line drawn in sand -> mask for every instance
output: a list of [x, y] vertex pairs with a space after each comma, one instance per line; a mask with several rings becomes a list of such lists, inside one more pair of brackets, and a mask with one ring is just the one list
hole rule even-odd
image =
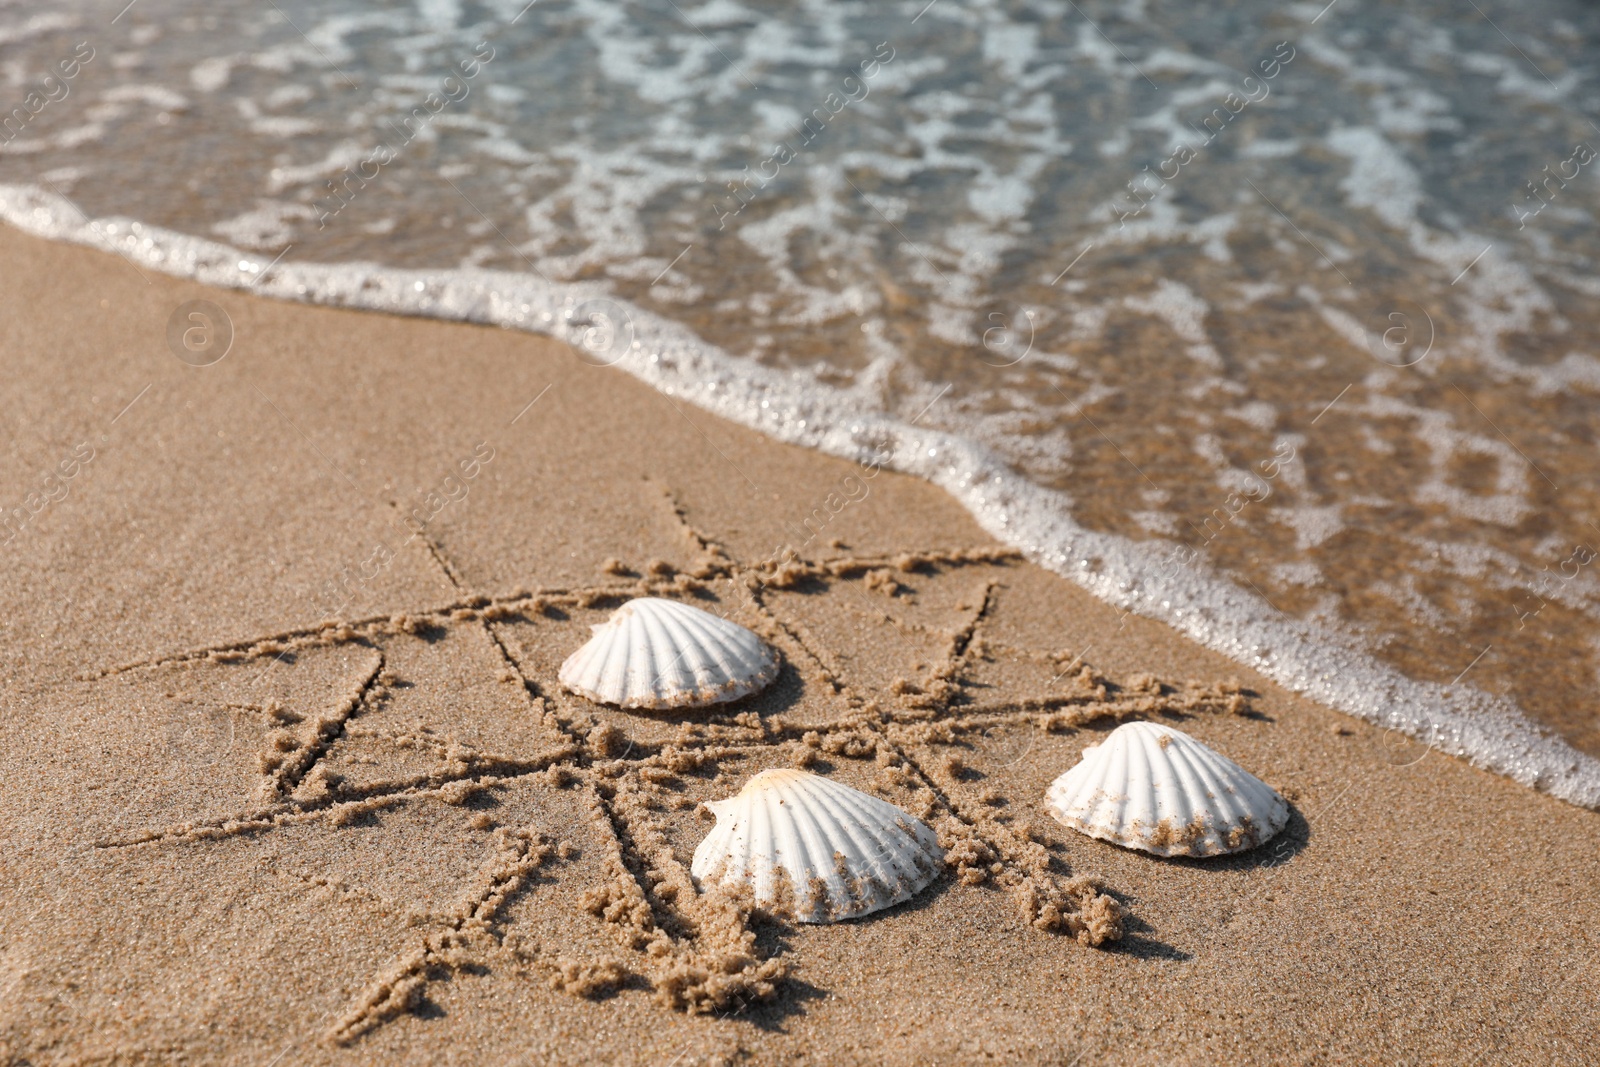
[[[443, 545], [429, 536], [425, 549], [458, 596], [414, 613], [335, 621], [104, 669], [91, 678], [164, 671], [212, 672], [262, 663], [291, 676], [302, 658], [333, 650], [356, 652], [349, 686], [318, 710], [272, 701], [237, 706], [258, 717], [254, 800], [225, 814], [111, 835], [95, 843], [102, 852], [266, 836], [311, 824], [338, 833], [418, 805], [438, 804], [465, 811], [487, 855], [448, 906], [416, 911], [346, 876], [283, 870], [280, 875], [422, 926], [416, 944], [375, 975], [322, 1036], [346, 1045], [391, 1021], [428, 1013], [430, 987], [459, 976], [504, 970], [588, 998], [648, 989], [668, 1008], [725, 1017], [783, 1010], [789, 955], [757, 934], [791, 925], [730, 890], [698, 891], [683, 860], [707, 828], [694, 817], [701, 801], [731, 795], [746, 776], [768, 766], [810, 767], [882, 796], [934, 826], [946, 851], [947, 875], [922, 895], [985, 884], [1008, 894], [1032, 927], [1101, 946], [1123, 937], [1123, 907], [1097, 880], [1071, 874], [1064, 836], [1022, 813], [1035, 798], [1009, 797], [993, 783], [1010, 767], [1044, 755], [1036, 741], [1048, 734], [1135, 717], [1251, 712], [1238, 683], [1169, 685], [1143, 675], [1117, 685], [1084, 662], [1088, 650], [1047, 652], [1007, 644], [989, 631], [1021, 556], [1011, 548], [977, 547], [805, 560], [793, 552], [747, 565], [690, 524], [683, 505], [666, 498], [692, 558], [685, 564], [603, 562], [603, 584], [486, 595], [466, 589]], [[675, 597], [740, 620], [783, 653], [783, 670], [769, 689], [736, 703], [681, 712], [635, 713], [597, 705], [556, 688], [556, 666], [608, 609], [639, 596]], [[430, 687], [449, 692], [454, 682], [398, 676], [401, 665], [442, 655], [429, 647], [472, 639], [481, 672], [514, 703], [521, 734], [505, 751], [458, 723], [446, 730], [400, 713]], [[594, 929], [585, 949], [540, 920], [576, 921], [538, 902], [539, 893], [565, 893]], [[887, 679], [847, 652], [848, 636], [907, 655], [914, 669]], [[204, 717], [196, 722], [228, 744], [195, 758], [217, 765], [249, 754], [249, 734]], [[984, 679], [1002, 661], [1039, 680], [1036, 691], [1015, 695]], [[535, 802], [531, 822], [497, 826], [490, 810]], [[551, 810], [580, 813], [563, 824]]]

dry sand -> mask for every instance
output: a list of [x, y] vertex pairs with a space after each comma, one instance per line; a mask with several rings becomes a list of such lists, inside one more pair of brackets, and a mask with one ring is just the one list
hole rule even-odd
[[[24, 508], [52, 468], [51, 496], [6, 547], [0, 814], [0, 1048], [11, 1063], [931, 1063], [1595, 1063], [1600, 819], [1307, 702], [1143, 619], [1118, 613], [998, 547], [937, 489], [766, 441], [538, 339], [502, 331], [274, 303], [139, 272], [124, 260], [1, 231], [5, 438], [0, 505]], [[706, 827], [693, 810], [763, 767], [805, 763], [916, 811], [940, 828], [962, 865], [906, 906], [834, 927], [789, 927], [688, 891], [684, 864]], [[1160, 861], [1067, 833], [1042, 812], [1043, 787], [1122, 716], [1163, 717], [1238, 759], [1294, 801], [1290, 828], [1255, 854], [1212, 862]], [[769, 635], [787, 664], [768, 693], [710, 714], [632, 716], [560, 692], [555, 669], [613, 605], [642, 588], [698, 600]], [[164, 337], [172, 309], [197, 297], [225, 307], [236, 333], [227, 358], [200, 369], [174, 359]], [[1123, 911], [1121, 940], [1093, 913], [1091, 880]], [[785, 542], [823, 566], [762, 567]], [[809, 543], [792, 531], [819, 507], [828, 520]]]

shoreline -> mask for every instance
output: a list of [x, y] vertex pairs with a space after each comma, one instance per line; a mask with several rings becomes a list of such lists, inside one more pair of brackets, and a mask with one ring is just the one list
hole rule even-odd
[[[119, 257], [1, 229], [14, 454], [0, 487], [10, 500], [85, 439], [96, 455], [12, 545], [1, 675], [7, 697], [0, 813], [7, 839], [0, 925], [0, 1057], [8, 1061], [449, 1062], [459, 1061], [917, 1063], [954, 1055], [1043, 1063], [1576, 1061], [1585, 1055], [1599, 921], [1600, 827], [1595, 815], [1318, 704], [1148, 618], [1118, 609], [1009, 550], [938, 486], [884, 468], [847, 507], [827, 504], [860, 466], [770, 439], [583, 359], [564, 345], [510, 330], [303, 305], [139, 271]], [[683, 868], [707, 827], [695, 811], [764, 768], [802, 763], [927, 818], [950, 843], [951, 870], [911, 901], [862, 920], [809, 928], [717, 908], [694, 892]], [[1067, 832], [1044, 813], [1043, 789], [1122, 718], [1167, 720], [1240, 762], [1291, 800], [1290, 827], [1261, 849], [1219, 861], [1157, 860]], [[766, 693], [701, 715], [633, 714], [586, 703], [555, 684], [559, 664], [619, 600], [645, 592], [699, 601], [756, 629], [782, 653], [784, 670]], [[191, 300], [211, 300], [233, 323], [232, 351], [209, 367], [184, 364], [165, 345], [170, 312]], [[1070, 916], [1086, 885], [1118, 902], [1123, 937], [1092, 949], [1050, 924], [1044, 902]], [[421, 505], [426, 533], [355, 588], [343, 623], [324, 624], [326, 582], [362, 568]], [[830, 516], [799, 560], [766, 562], [821, 503]], [[495, 451], [468, 480], [461, 464], [482, 441]]]
[[1131, 541], [1077, 527], [1059, 495], [1028, 483], [979, 446], [948, 434], [921, 429], [851, 407], [842, 396], [794, 392], [780, 373], [737, 364], [678, 325], [612, 300], [602, 288], [585, 284], [553, 286], [520, 276], [475, 270], [432, 271], [392, 269], [370, 264], [329, 265], [265, 264], [223, 244], [139, 225], [117, 238], [97, 220], [78, 220], [57, 197], [32, 187], [0, 186], [0, 218], [28, 232], [112, 251], [130, 262], [214, 285], [322, 304], [499, 326], [554, 335], [563, 315], [605, 325], [603, 348], [582, 358], [623, 370], [661, 393], [785, 442], [844, 459], [887, 456], [883, 464], [942, 488], [963, 505], [987, 533], [1025, 551], [1030, 558], [1119, 609], [1153, 618], [1307, 696], [1385, 729], [1392, 729], [1580, 807], [1600, 810], [1600, 761], [1529, 718], [1507, 700], [1470, 687], [1417, 681], [1351, 647], [1349, 637], [1312, 623], [1289, 620], [1227, 579], [1185, 566], [1183, 547]]

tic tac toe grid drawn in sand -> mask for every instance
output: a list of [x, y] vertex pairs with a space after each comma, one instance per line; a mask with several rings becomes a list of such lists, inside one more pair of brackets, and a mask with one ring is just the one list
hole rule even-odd
[[[590, 997], [652, 995], [667, 1007], [690, 1012], [735, 1011], [780, 993], [794, 960], [758, 948], [759, 925], [792, 923], [729, 889], [696, 887], [686, 864], [712, 824], [697, 810], [763, 769], [800, 766], [884, 798], [936, 829], [947, 870], [922, 896], [987, 885], [1005, 892], [1039, 936], [1065, 935], [1093, 947], [1122, 937], [1123, 909], [1098, 881], [1072, 871], [1061, 835], [994, 786], [1048, 734], [1137, 717], [1245, 712], [1238, 684], [1164, 684], [1147, 676], [1112, 682], [1073, 654], [1030, 647], [1007, 622], [1006, 599], [1021, 558], [997, 547], [905, 551], [879, 557], [784, 558], [748, 564], [735, 559], [673, 504], [689, 563], [602, 561], [596, 586], [486, 593], [466, 589], [440, 544], [426, 546], [459, 593], [453, 601], [394, 616], [327, 622], [270, 636], [106, 669], [94, 678], [154, 687], [184, 725], [179, 750], [191, 773], [184, 819], [162, 823], [134, 810], [97, 844], [101, 856], [151, 849], [233, 848], [279, 842], [271, 870], [414, 930], [330, 1025], [325, 1038], [344, 1045], [402, 1016], [426, 1017], [432, 983], [497, 973]], [[675, 711], [621, 711], [566, 692], [556, 682], [560, 664], [616, 606], [638, 596], [676, 598], [748, 625], [782, 654], [779, 677], [761, 693], [727, 705]], [[894, 909], [856, 922], [893, 921]]]

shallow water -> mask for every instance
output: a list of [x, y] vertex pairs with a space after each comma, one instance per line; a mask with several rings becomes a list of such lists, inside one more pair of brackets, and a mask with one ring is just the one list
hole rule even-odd
[[[1161, 3], [637, 4], [619, 2], [160, 4], [0, 4], [0, 93], [23, 110], [0, 138], [0, 182], [50, 191], [92, 218], [122, 216], [245, 251], [239, 278], [268, 292], [356, 304], [366, 301], [311, 265], [365, 261], [408, 269], [493, 268], [472, 286], [610, 294], [570, 336], [595, 354], [715, 409], [751, 361], [785, 375], [742, 374], [792, 398], [745, 418], [781, 436], [845, 452], [865, 420], [894, 429], [896, 464], [946, 483], [994, 528], [1115, 601], [1168, 620], [1284, 680], [1373, 718], [1409, 700], [1384, 677], [1411, 678], [1437, 707], [1393, 718], [1410, 729], [1510, 702], [1587, 754], [1600, 754], [1596, 471], [1600, 270], [1594, 262], [1600, 95], [1593, 58], [1600, 13], [1578, 3], [1477, 4]], [[507, 300], [483, 314], [390, 287], [384, 306], [560, 330], [571, 301]], [[674, 378], [634, 362], [687, 336], [733, 362]], [[1533, 767], [1467, 738], [1453, 746], [1524, 780], [1547, 782], [1559, 752]], [[984, 510], [993, 459], [1039, 494]], [[1325, 646], [1316, 655], [1250, 633], [1293, 634]]]

